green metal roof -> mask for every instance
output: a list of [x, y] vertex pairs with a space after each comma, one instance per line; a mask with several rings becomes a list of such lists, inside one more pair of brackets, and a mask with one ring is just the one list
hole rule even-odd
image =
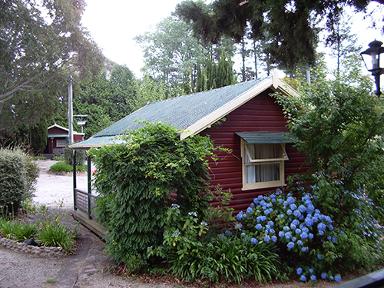
[[247, 143], [252, 144], [269, 144], [288, 143], [292, 143], [293, 141], [291, 134], [287, 132], [237, 132], [235, 133], [247, 142]]
[[101, 146], [108, 144], [112, 144], [116, 141], [115, 136], [121, 135], [129, 131], [134, 130], [142, 126], [144, 122], [159, 122], [168, 124], [180, 130], [184, 130], [199, 120], [256, 86], [264, 80], [273, 78], [271, 77], [261, 79], [248, 81], [207, 91], [187, 95], [168, 99], [148, 104], [125, 117], [99, 132], [87, 140], [70, 145], [73, 148], [85, 148]]

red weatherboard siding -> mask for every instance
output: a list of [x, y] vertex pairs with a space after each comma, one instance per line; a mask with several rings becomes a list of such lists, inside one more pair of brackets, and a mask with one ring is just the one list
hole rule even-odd
[[[210, 160], [211, 188], [213, 189], [219, 184], [223, 190], [230, 190], [233, 196], [230, 206], [237, 210], [245, 209], [251, 202], [255, 196], [275, 190], [274, 188], [251, 190], [242, 191], [242, 165], [240, 145], [240, 137], [235, 134], [235, 132], [257, 131], [283, 132], [288, 131], [287, 126], [287, 122], [283, 115], [281, 107], [268, 94], [269, 90], [251, 100], [226, 116], [226, 121], [216, 126], [204, 130], [201, 134], [210, 136], [216, 146], [220, 146], [232, 149], [232, 154], [217, 153], [220, 159], [216, 162]], [[285, 163], [285, 175], [288, 176], [305, 170], [304, 156], [298, 152], [291, 145], [287, 144], [286, 149], [289, 159]]]

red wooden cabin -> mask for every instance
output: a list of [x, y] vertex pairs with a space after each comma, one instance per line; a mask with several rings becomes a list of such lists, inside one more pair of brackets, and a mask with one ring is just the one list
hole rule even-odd
[[[55, 123], [54, 125], [48, 127], [48, 136], [47, 145], [45, 150], [45, 154], [55, 154], [55, 155], [64, 153], [64, 148], [68, 146], [68, 136], [69, 132], [67, 128], [61, 126]], [[75, 144], [76, 142], [80, 142], [84, 140], [84, 133], [80, 133], [74, 131], [73, 136]]]
[[[223, 190], [230, 191], [233, 196], [229, 205], [237, 210], [246, 208], [255, 196], [272, 191], [285, 185], [288, 176], [305, 170], [304, 157], [292, 146], [287, 127], [287, 121], [284, 116], [282, 109], [271, 95], [276, 92], [282, 93], [288, 97], [295, 97], [296, 92], [283, 81], [274, 77], [270, 77], [260, 80], [253, 80], [212, 90], [169, 99], [149, 104], [134, 112], [88, 139], [70, 146], [75, 149], [87, 149], [119, 142], [117, 137], [128, 130], [138, 129], [143, 121], [158, 122], [166, 123], [179, 129], [181, 139], [198, 134], [210, 136], [215, 145], [230, 148], [232, 153], [221, 153], [217, 156], [221, 159], [216, 162], [210, 161], [211, 185], [213, 190], [219, 185]], [[92, 189], [89, 184], [88, 196], [91, 200]], [[88, 211], [89, 217], [92, 212]]]

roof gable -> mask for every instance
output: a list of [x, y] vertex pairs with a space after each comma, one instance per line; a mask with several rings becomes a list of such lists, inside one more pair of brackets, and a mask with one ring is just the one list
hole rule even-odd
[[242, 105], [269, 88], [277, 89], [287, 94], [295, 95], [297, 93], [281, 80], [274, 77], [269, 77], [259, 80], [253, 80], [240, 83], [211, 90], [168, 99], [149, 104], [137, 110], [96, 134], [87, 140], [70, 146], [76, 148], [86, 148], [116, 143], [116, 136], [124, 134], [127, 131], [134, 130], [142, 126], [144, 121], [153, 122], [161, 122], [172, 126], [181, 131], [180, 136], [181, 139], [197, 134]]

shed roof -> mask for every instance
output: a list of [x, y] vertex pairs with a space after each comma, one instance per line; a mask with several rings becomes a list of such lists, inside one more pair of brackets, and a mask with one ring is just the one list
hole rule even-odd
[[245, 103], [257, 95], [269, 88], [279, 89], [290, 94], [295, 94], [294, 90], [288, 86], [281, 80], [273, 77], [269, 77], [258, 80], [253, 80], [240, 83], [211, 90], [168, 99], [148, 104], [123, 118], [84, 141], [73, 144], [70, 148], [84, 148], [97, 147], [118, 142], [118, 136], [142, 126], [144, 121], [153, 122], [161, 122], [172, 126], [181, 131], [180, 135], [182, 139], [200, 132], [218, 120]]

